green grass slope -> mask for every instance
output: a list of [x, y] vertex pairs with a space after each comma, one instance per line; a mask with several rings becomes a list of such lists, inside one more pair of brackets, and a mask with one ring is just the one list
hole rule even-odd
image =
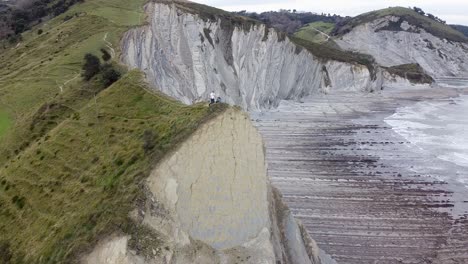
[[[82, 81], [80, 74], [84, 54], [89, 52], [100, 56], [100, 49], [113, 47], [118, 55], [119, 37], [131, 27], [143, 23], [142, 1], [104, 0], [92, 0], [75, 6], [66, 13], [25, 33], [22, 41], [17, 47], [0, 52], [0, 151], [0, 263], [74, 263], [77, 255], [91, 247], [101, 236], [117, 231], [131, 233], [128, 216], [141, 192], [141, 182], [155, 163], [187, 137], [201, 124], [223, 110], [223, 104], [210, 108], [204, 105], [185, 106], [162, 95], [150, 91], [144, 82], [141, 73], [134, 71], [127, 73], [118, 81], [106, 89], [97, 77], [89, 82]], [[36, 33], [39, 28], [44, 30], [42, 34]]]
[[140, 190], [139, 183], [147, 176], [152, 165], [192, 132], [205, 120], [217, 113], [215, 109], [200, 105], [188, 107], [165, 97], [147, 91], [139, 72], [131, 72], [122, 79], [101, 93], [79, 110], [25, 150], [0, 171], [0, 203], [2, 204], [0, 214], [0, 228], [4, 245], [8, 245], [12, 258], [12, 263], [62, 263], [70, 261], [70, 257], [92, 245], [99, 236], [117, 230], [125, 231], [125, 225], [129, 222], [128, 215]]
[[[447, 39], [451, 41], [464, 42], [468, 42], [468, 39], [460, 32], [452, 28], [448, 25], [441, 23], [420, 14], [409, 8], [397, 7], [391, 7], [385, 9], [369, 12], [355, 17], [336, 27], [333, 32], [334, 35], [343, 35], [350, 31], [355, 27], [387, 16], [395, 16], [399, 17], [413, 25], [417, 26], [438, 37]], [[397, 29], [399, 27], [394, 27], [393, 30]], [[392, 31], [392, 28], [388, 29]]]
[[319, 21], [321, 22], [316, 22], [310, 23], [305, 26], [301, 28], [295, 33], [294, 34], [295, 37], [316, 43], [324, 43], [328, 41], [328, 37], [320, 32], [322, 32], [328, 35], [330, 35], [330, 34], [333, 29], [335, 25], [334, 23], [329, 23]]
[[[66, 13], [23, 34], [23, 41], [19, 43], [17, 47], [6, 50], [0, 53], [0, 108], [12, 118], [12, 127], [0, 142], [0, 165], [17, 154], [65, 117], [82, 106], [84, 102], [98, 92], [99, 88], [82, 84], [79, 77], [84, 54], [88, 52], [98, 55], [100, 49], [112, 44], [115, 49], [119, 47], [118, 42], [121, 35], [132, 26], [137, 25], [144, 21], [144, 14], [142, 10], [143, 0], [129, 2], [121, 0], [95, 0], [76, 5]], [[42, 112], [47, 105], [58, 105], [49, 110], [47, 119]], [[44, 30], [42, 34], [36, 33], [40, 29]], [[42, 127], [38, 131], [35, 127]]]
[[6, 134], [7, 129], [10, 127], [11, 123], [9, 116], [4, 112], [0, 110], [0, 138], [2, 137], [5, 132]]

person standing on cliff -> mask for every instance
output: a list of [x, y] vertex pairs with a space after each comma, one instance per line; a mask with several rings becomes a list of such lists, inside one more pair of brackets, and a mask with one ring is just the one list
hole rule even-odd
[[213, 90], [210, 94], [210, 104], [209, 105], [216, 103], [215, 102], [216, 95], [214, 91]]

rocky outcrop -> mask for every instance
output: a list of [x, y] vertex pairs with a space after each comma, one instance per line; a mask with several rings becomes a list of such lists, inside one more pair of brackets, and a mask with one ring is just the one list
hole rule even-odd
[[388, 67], [405, 64], [417, 63], [433, 77], [452, 76], [468, 76], [468, 44], [459, 42], [452, 41], [434, 36], [423, 29], [409, 23], [396, 16], [387, 16], [355, 27], [348, 33], [336, 40], [336, 42], [341, 48], [349, 50], [356, 51], [372, 55], [380, 65]]
[[132, 215], [135, 223], [129, 234], [115, 235], [101, 242], [90, 255], [83, 257], [82, 262], [91, 264], [98, 263], [141, 264], [156, 263], [250, 263], [254, 264], [265, 263], [320, 264], [320, 251], [302, 226], [296, 222], [288, 208], [281, 201], [281, 197], [277, 191], [271, 187], [267, 175], [262, 139], [246, 114], [234, 109], [229, 109], [223, 114], [199, 128], [192, 136], [155, 168], [146, 182], [146, 199]]
[[283, 99], [298, 99], [319, 92], [326, 92], [330, 90], [342, 90], [365, 91], [380, 90], [382, 83], [380, 71], [371, 73], [367, 66], [356, 63], [345, 63], [316, 57], [305, 49], [299, 48], [287, 38], [274, 30], [265, 28], [262, 24], [252, 23], [245, 26], [233, 25], [222, 18], [206, 18], [194, 12], [188, 12], [180, 7], [181, 3], [151, 2], [145, 6], [149, 21], [146, 26], [133, 29], [125, 34], [122, 41], [122, 61], [132, 68], [137, 68], [145, 72], [148, 81], [157, 89], [188, 104], [207, 100], [209, 94], [212, 90], [228, 103], [238, 105], [248, 110], [253, 110], [274, 107]]

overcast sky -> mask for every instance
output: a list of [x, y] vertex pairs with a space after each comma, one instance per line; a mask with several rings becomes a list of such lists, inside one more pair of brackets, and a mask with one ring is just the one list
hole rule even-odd
[[468, 0], [356, 0], [265, 0], [261, 1], [249, 0], [193, 0], [197, 2], [213, 6], [230, 11], [236, 11], [243, 10], [260, 12], [265, 11], [284, 9], [296, 9], [299, 11], [309, 11], [319, 13], [334, 13], [345, 16], [347, 15], [352, 16], [366, 12], [391, 6], [416, 6], [420, 7], [425, 11], [433, 14], [441, 18], [451, 24], [459, 24], [468, 25]]

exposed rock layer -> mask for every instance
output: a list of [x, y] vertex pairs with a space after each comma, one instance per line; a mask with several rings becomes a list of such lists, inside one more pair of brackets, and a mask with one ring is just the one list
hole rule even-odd
[[[272, 182], [284, 194], [284, 199], [296, 217], [302, 221], [319, 246], [340, 263], [422, 263], [468, 263], [468, 205], [466, 201], [466, 188], [459, 182], [447, 181], [467, 174], [467, 169], [438, 159], [434, 153], [423, 151], [394, 132], [382, 119], [394, 113], [395, 108], [430, 98], [438, 98], [442, 101], [455, 103], [458, 91], [449, 89], [410, 89], [405, 86], [379, 94], [358, 95], [354, 93], [331, 94], [304, 100], [304, 103], [284, 102], [276, 109], [253, 116], [265, 141], [269, 173]], [[436, 128], [421, 125], [421, 129], [440, 131]], [[432, 117], [439, 122], [445, 117]], [[420, 113], [430, 119], [430, 113]], [[416, 118], [410, 121], [421, 121]]]
[[103, 242], [89, 255], [83, 258], [83, 263], [119, 263], [123, 264], [138, 263], [233, 263], [241, 261], [245, 263], [270, 263], [313, 264], [320, 263], [320, 252], [315, 243], [293, 217], [289, 210], [282, 202], [279, 193], [270, 186], [266, 171], [262, 139], [248, 117], [239, 110], [230, 109], [225, 113], [201, 127], [173, 153], [158, 165], [147, 180], [147, 199], [133, 215], [137, 226], [142, 226], [148, 231], [126, 235], [116, 235]]
[[[432, 77], [451, 76], [468, 76], [468, 45], [465, 43], [453, 42], [435, 36], [416, 26], [412, 25], [405, 21], [400, 21], [400, 17], [388, 16], [369, 23], [357, 26], [350, 32], [346, 34], [336, 41], [342, 48], [372, 55], [381, 66], [393, 66], [412, 63], [419, 63]], [[391, 24], [401, 23], [398, 30], [383, 30]]]
[[304, 49], [300, 49], [288, 39], [283, 37], [274, 30], [267, 30], [264, 25], [253, 25], [248, 29], [233, 26], [228, 29], [222, 26], [222, 20], [215, 21], [205, 20], [196, 15], [180, 10], [175, 4], [161, 3], [148, 3], [145, 8], [149, 18], [148, 25], [128, 31], [122, 41], [122, 61], [133, 68], [138, 68], [145, 72], [149, 82], [165, 93], [188, 104], [207, 99], [210, 92], [214, 91], [227, 103], [239, 105], [246, 109], [259, 109], [277, 106], [281, 99], [297, 99], [315, 93], [332, 89], [360, 91], [380, 90], [382, 83], [380, 71], [372, 77], [367, 66], [319, 59]]

